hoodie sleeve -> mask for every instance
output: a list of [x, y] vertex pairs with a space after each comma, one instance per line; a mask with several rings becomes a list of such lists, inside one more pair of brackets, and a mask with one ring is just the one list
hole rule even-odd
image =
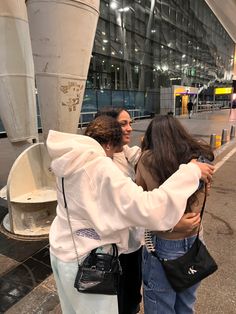
[[181, 165], [178, 171], [177, 171], [157, 189], [149, 192], [144, 192], [142, 188], [137, 186], [131, 179], [126, 177], [117, 169], [113, 167], [104, 167], [101, 174], [99, 182], [96, 186], [99, 186], [99, 206], [103, 212], [102, 219], [97, 218], [96, 225], [99, 231], [105, 235], [115, 231], [123, 229], [127, 227], [138, 226], [144, 227], [153, 230], [158, 230], [162, 231], [167, 230], [175, 226], [184, 213], [188, 197], [194, 193], [198, 186], [201, 172], [198, 166], [192, 163]]

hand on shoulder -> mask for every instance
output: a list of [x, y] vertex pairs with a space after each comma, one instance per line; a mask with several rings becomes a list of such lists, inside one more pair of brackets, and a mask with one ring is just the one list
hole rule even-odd
[[201, 179], [205, 181], [207, 183], [211, 181], [212, 179], [213, 174], [215, 169], [215, 166], [205, 163], [198, 162], [197, 160], [193, 159], [192, 158], [191, 162], [194, 163], [200, 168], [201, 172]]

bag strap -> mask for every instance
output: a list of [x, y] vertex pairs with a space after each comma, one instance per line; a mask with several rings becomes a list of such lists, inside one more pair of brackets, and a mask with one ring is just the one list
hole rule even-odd
[[206, 201], [207, 195], [207, 185], [204, 181], [204, 198], [203, 203], [200, 214], [201, 221], [198, 229], [197, 237], [199, 237], [200, 228], [202, 223], [202, 220], [205, 208]]
[[[75, 242], [75, 241], [71, 224], [69, 212], [67, 203], [65, 193], [64, 181], [64, 177], [62, 177], [62, 190], [64, 202], [64, 206], [66, 210], [67, 217], [68, 223], [69, 226], [72, 239], [75, 252], [77, 261], [79, 265], [79, 257]], [[113, 254], [112, 252], [113, 259], [118, 257], [118, 249], [116, 244], [114, 243], [112, 243]], [[95, 254], [97, 249], [98, 248], [96, 248], [91, 251], [91, 254]]]
[[205, 207], [207, 195], [207, 185], [208, 184], [204, 183], [204, 198], [202, 207], [200, 216], [201, 218], [202, 219]]
[[[118, 256], [118, 249], [116, 244], [114, 243], [110, 244], [112, 245], [112, 255], [113, 259], [117, 258]], [[96, 253], [97, 248], [96, 248], [92, 250], [91, 253], [93, 255], [97, 254]], [[105, 254], [103, 253], [98, 253], [101, 254]]]
[[71, 224], [70, 217], [67, 204], [65, 193], [64, 184], [64, 177], [62, 177], [62, 190], [64, 202], [64, 206], [66, 210], [67, 217], [68, 223], [69, 226], [72, 239], [75, 252], [77, 261], [79, 265], [79, 257], [78, 252], [76, 246], [74, 237]]

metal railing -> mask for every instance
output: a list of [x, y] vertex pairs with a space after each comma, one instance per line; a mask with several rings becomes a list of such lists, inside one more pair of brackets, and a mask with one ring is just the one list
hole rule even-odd
[[218, 110], [222, 108], [229, 108], [229, 103], [227, 103], [224, 101], [214, 101], [216, 102], [212, 101], [214, 102], [206, 102], [198, 103], [196, 110], [198, 112], [207, 111], [211, 111]]

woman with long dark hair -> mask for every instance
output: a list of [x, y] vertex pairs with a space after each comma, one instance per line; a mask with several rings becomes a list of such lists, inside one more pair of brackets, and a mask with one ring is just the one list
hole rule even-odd
[[[189, 134], [175, 117], [168, 115], [164, 116], [160, 115], [152, 120], [146, 131], [142, 144], [142, 155], [138, 163], [136, 177], [136, 183], [141, 186], [147, 191], [151, 191], [159, 186], [175, 172], [179, 168], [180, 164], [185, 164], [193, 159], [197, 159], [202, 156], [212, 162], [214, 158], [213, 153], [209, 145], [195, 139]], [[170, 314], [188, 314], [193, 313], [193, 309], [196, 298], [196, 291], [198, 284], [180, 293], [175, 292], [170, 285], [166, 277], [160, 261], [148, 252], [145, 247], [143, 258], [143, 280], [144, 304], [145, 314], [161, 313]], [[167, 259], [174, 259], [186, 253], [195, 240], [199, 224], [197, 223], [190, 228], [181, 230], [152, 231], [151, 236], [157, 253], [160, 258]], [[204, 190], [202, 186], [196, 192], [189, 197], [185, 211], [185, 215], [190, 215], [193, 213], [199, 213], [202, 207], [204, 196]], [[187, 187], [183, 185], [182, 187], [183, 191]], [[178, 202], [178, 198], [174, 201]], [[201, 237], [203, 232], [200, 232]]]

